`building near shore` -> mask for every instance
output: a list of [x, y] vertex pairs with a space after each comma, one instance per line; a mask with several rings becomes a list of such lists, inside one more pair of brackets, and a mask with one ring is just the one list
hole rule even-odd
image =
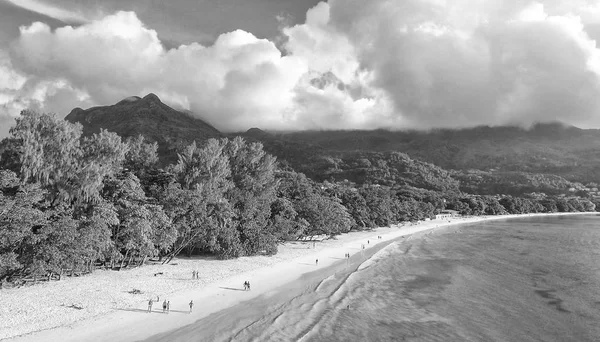
[[440, 219], [447, 219], [451, 218], [458, 217], [460, 216], [459, 212], [454, 210], [444, 210], [439, 213], [440, 214], [435, 215], [435, 219], [437, 220]]

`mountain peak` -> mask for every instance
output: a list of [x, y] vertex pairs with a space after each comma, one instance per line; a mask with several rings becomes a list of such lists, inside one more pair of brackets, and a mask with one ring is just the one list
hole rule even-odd
[[251, 137], [257, 139], [265, 139], [274, 138], [271, 134], [264, 131], [258, 128], [254, 127], [249, 129], [243, 134], [243, 135], [247, 137]]
[[82, 123], [84, 136], [98, 133], [102, 129], [115, 132], [124, 138], [142, 135], [150, 142], [157, 142], [159, 146], [158, 153], [163, 162], [175, 162], [177, 157], [177, 150], [193, 141], [201, 142], [211, 138], [219, 138], [224, 135], [214, 127], [198, 118], [186, 113], [176, 110], [161, 102], [155, 94], [150, 93], [142, 98], [136, 96], [132, 96], [122, 100], [115, 105], [93, 107], [87, 110], [75, 109], [65, 117], [66, 121]]
[[153, 93], [150, 93], [143, 97], [143, 100], [149, 101], [158, 102], [160, 103], [161, 101], [158, 96]]
[[267, 133], [262, 130], [256, 127], [254, 127], [249, 129], [245, 132], [247, 133], [252, 134], [262, 134]]
[[116, 104], [119, 105], [126, 104], [136, 102], [140, 100], [141, 98], [138, 96], [132, 96], [125, 98]]

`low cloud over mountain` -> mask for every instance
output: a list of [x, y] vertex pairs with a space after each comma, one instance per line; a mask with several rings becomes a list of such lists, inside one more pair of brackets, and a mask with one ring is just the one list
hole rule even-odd
[[496, 0], [411, 0], [397, 1], [331, 0], [319, 4], [308, 12], [306, 23], [282, 29], [282, 44], [256, 37], [251, 33], [239, 30], [220, 35], [212, 45], [190, 44], [171, 49], [164, 48], [157, 32], [143, 23], [134, 12], [118, 12], [75, 27], [67, 26], [52, 30], [48, 25], [38, 22], [25, 26], [10, 47], [0, 50], [0, 114], [2, 130], [6, 131], [6, 119], [27, 108], [66, 114], [71, 108], [114, 103], [131, 94], [157, 93], [167, 104], [192, 111], [221, 130], [244, 130], [254, 126], [269, 129], [422, 128], [514, 124], [528, 125], [540, 121], [561, 121], [584, 127], [600, 127], [600, 49], [595, 45], [600, 36], [600, 6], [581, 0], [532, 2]]

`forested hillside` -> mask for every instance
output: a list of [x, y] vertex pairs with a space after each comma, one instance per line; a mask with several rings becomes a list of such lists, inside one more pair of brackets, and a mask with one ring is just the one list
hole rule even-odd
[[[299, 141], [285, 140], [254, 128], [241, 136], [220, 137], [222, 133], [210, 128], [179, 130], [189, 120], [172, 113], [152, 95], [143, 99], [131, 99], [111, 107], [72, 112], [68, 121], [50, 115], [24, 110], [6, 139], [0, 142], [0, 280], [9, 280], [24, 274], [46, 275], [64, 270], [92, 270], [95, 265], [118, 269], [131, 265], [142, 265], [149, 257], [168, 262], [178, 254], [210, 254], [223, 258], [276, 253], [278, 244], [288, 240], [332, 237], [346, 232], [429, 218], [448, 208], [466, 215], [494, 215], [508, 213], [586, 211], [595, 210], [598, 201], [572, 189], [577, 185], [560, 177], [521, 172], [479, 171], [448, 171], [397, 151], [337, 151]], [[104, 129], [104, 122], [113, 110], [134, 118], [124, 119], [126, 125], [108, 122], [105, 126], [119, 132], [132, 123], [144, 121], [144, 125], [126, 132], [125, 136]], [[164, 117], [162, 130], [154, 121]], [[119, 112], [130, 107], [140, 111]], [[546, 188], [546, 193], [533, 193]]]
[[590, 129], [586, 130], [556, 123], [535, 125], [529, 130], [517, 127], [480, 127], [456, 130], [408, 131], [391, 132], [382, 130], [370, 131], [324, 131], [281, 133], [275, 135], [280, 138], [291, 141], [309, 143], [328, 151], [343, 152], [363, 151], [367, 152], [376, 151], [381, 152], [396, 151], [407, 153], [412, 158], [432, 163], [445, 169], [464, 170], [472, 169], [527, 172], [558, 175], [570, 181], [585, 182], [600, 182], [600, 174], [596, 169], [600, 162], [600, 130]]

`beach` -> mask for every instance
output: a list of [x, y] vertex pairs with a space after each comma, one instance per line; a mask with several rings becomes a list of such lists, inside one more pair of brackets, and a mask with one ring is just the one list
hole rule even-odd
[[[455, 225], [525, 216], [538, 216], [547, 214], [525, 214], [497, 216], [458, 218], [447, 220], [434, 220], [351, 233], [339, 236], [335, 239], [314, 242], [289, 242], [280, 246], [278, 255], [272, 256], [244, 257], [232, 260], [218, 260], [206, 258], [176, 258], [168, 265], [149, 265], [126, 271], [97, 271], [90, 275], [15, 289], [4, 289], [0, 291], [0, 339], [8, 339], [16, 341], [45, 341], [50, 340], [73, 341], [120, 341], [143, 340], [193, 323], [210, 315], [263, 295], [269, 295], [279, 288], [296, 281], [302, 281], [302, 277], [308, 275], [327, 277], [327, 272], [317, 273], [345, 262], [344, 258], [347, 252], [355, 259], [360, 258], [362, 262], [394, 240], [414, 234]], [[170, 314], [163, 314], [161, 303], [165, 300], [170, 301]], [[148, 300], [159, 297], [159, 301], [154, 303], [152, 312], [148, 314]], [[251, 282], [251, 291], [243, 291], [244, 280]], [[192, 279], [192, 271], [198, 271], [200, 279]], [[189, 313], [189, 301], [194, 300], [193, 312]], [[135, 289], [141, 292], [137, 294], [130, 293]]]

